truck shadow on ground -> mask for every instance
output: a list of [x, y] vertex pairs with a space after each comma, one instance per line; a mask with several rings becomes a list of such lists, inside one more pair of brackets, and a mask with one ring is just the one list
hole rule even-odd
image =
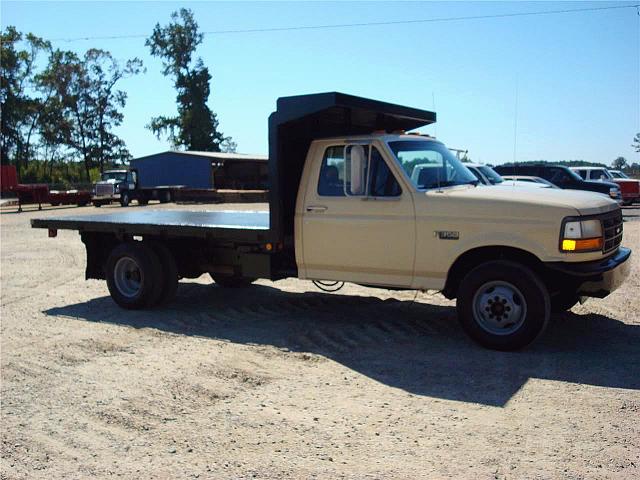
[[640, 390], [640, 325], [631, 325], [597, 314], [580, 315], [569, 313], [554, 316], [545, 336], [526, 350], [519, 352], [495, 352], [478, 347], [465, 336], [455, 319], [455, 308], [373, 297], [332, 294], [290, 292], [269, 286], [258, 285], [236, 290], [193, 283], [182, 283], [175, 301], [164, 308], [147, 311], [125, 311], [116, 306], [109, 297], [101, 297], [84, 303], [49, 309], [44, 314], [70, 317], [91, 322], [104, 322], [138, 328], [151, 328], [176, 334], [204, 337], [252, 345], [269, 345], [285, 351], [314, 353], [327, 357], [379, 382], [418, 395], [503, 407], [529, 379], [546, 379], [598, 386]]

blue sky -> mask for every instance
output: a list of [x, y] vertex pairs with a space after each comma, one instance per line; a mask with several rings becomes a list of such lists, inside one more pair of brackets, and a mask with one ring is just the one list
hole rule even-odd
[[[634, 134], [640, 130], [640, 17], [633, 8], [595, 12], [449, 22], [319, 30], [215, 35], [206, 36], [197, 53], [213, 73], [211, 107], [218, 115], [222, 131], [236, 140], [239, 152], [267, 153], [267, 115], [274, 109], [277, 96], [337, 90], [348, 93], [426, 109], [436, 109], [439, 123], [425, 129], [453, 148], [466, 148], [474, 160], [497, 164], [513, 160], [516, 88], [518, 92], [516, 160], [582, 160], [609, 163], [618, 155], [640, 163], [640, 156], [630, 147]], [[618, 2], [493, 2], [423, 3], [375, 2], [306, 3], [236, 2], [1, 2], [1, 26], [14, 25], [48, 39], [139, 34], [149, 35], [157, 21], [166, 24], [172, 11], [184, 6], [192, 9], [202, 31], [403, 20], [622, 5]], [[175, 95], [170, 78], [162, 77], [160, 60], [150, 57], [143, 38], [132, 39], [54, 42], [56, 47], [82, 52], [91, 47], [107, 49], [121, 60], [137, 56], [143, 60], [148, 73], [123, 81], [119, 86], [129, 93], [124, 123], [118, 130], [135, 157], [168, 149], [168, 142], [157, 140], [145, 126], [152, 116], [175, 113]]]

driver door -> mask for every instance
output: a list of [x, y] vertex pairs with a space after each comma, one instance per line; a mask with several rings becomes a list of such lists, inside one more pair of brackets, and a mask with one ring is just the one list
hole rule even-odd
[[322, 280], [341, 280], [367, 284], [410, 287], [412, 283], [415, 253], [415, 212], [411, 191], [394, 169], [398, 166], [387, 160], [376, 146], [369, 144], [351, 145], [328, 145], [313, 167], [305, 196], [302, 223], [302, 263], [299, 268], [306, 278]]

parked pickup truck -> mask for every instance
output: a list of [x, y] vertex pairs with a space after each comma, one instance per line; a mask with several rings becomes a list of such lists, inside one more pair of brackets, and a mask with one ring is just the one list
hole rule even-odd
[[[587, 192], [554, 190], [481, 188], [467, 168], [440, 142], [429, 136], [404, 132], [435, 123], [436, 113], [333, 92], [280, 98], [269, 120], [269, 163], [271, 187], [268, 212], [199, 212], [159, 210], [32, 220], [32, 227], [49, 229], [49, 236], [56, 236], [58, 229], [78, 230], [87, 250], [86, 278], [105, 279], [114, 302], [126, 309], [150, 308], [168, 300], [175, 294], [179, 278], [192, 278], [208, 272], [221, 287], [245, 287], [258, 278], [277, 280], [292, 276], [303, 279], [345, 281], [390, 289], [439, 290], [448, 298], [457, 300], [457, 313], [464, 330], [481, 345], [503, 351], [524, 347], [544, 332], [552, 312], [569, 309], [584, 296], [604, 297], [617, 288], [628, 273], [630, 250], [621, 246], [623, 227], [620, 207], [611, 199]], [[421, 174], [412, 175], [418, 165]]]
[[561, 189], [590, 191], [602, 194], [611, 198], [622, 204], [622, 198], [620, 188], [617, 184], [607, 181], [597, 182], [587, 181], [582, 178], [574, 171], [567, 166], [542, 163], [537, 164], [507, 164], [495, 166], [495, 170], [502, 176], [523, 175], [540, 177], [550, 182]]
[[622, 198], [624, 205], [630, 205], [635, 202], [640, 202], [640, 180], [620, 177], [615, 177], [608, 169], [600, 167], [572, 167], [572, 170], [579, 174], [581, 178], [588, 181], [607, 182], [611, 182], [617, 184], [621, 191]]

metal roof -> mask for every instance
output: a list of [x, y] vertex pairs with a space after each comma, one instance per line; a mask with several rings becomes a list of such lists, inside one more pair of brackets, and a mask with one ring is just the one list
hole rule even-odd
[[188, 151], [171, 150], [136, 158], [135, 160], [147, 159], [161, 155], [170, 154], [193, 156], [225, 161], [260, 161], [267, 162], [268, 157], [263, 155], [241, 154], [235, 153], [211, 152], [205, 151]]
[[172, 153], [184, 154], [189, 155], [199, 156], [217, 159], [228, 160], [253, 160], [267, 161], [269, 156], [263, 155], [244, 154], [232, 153], [215, 152], [197, 151], [169, 151]]

